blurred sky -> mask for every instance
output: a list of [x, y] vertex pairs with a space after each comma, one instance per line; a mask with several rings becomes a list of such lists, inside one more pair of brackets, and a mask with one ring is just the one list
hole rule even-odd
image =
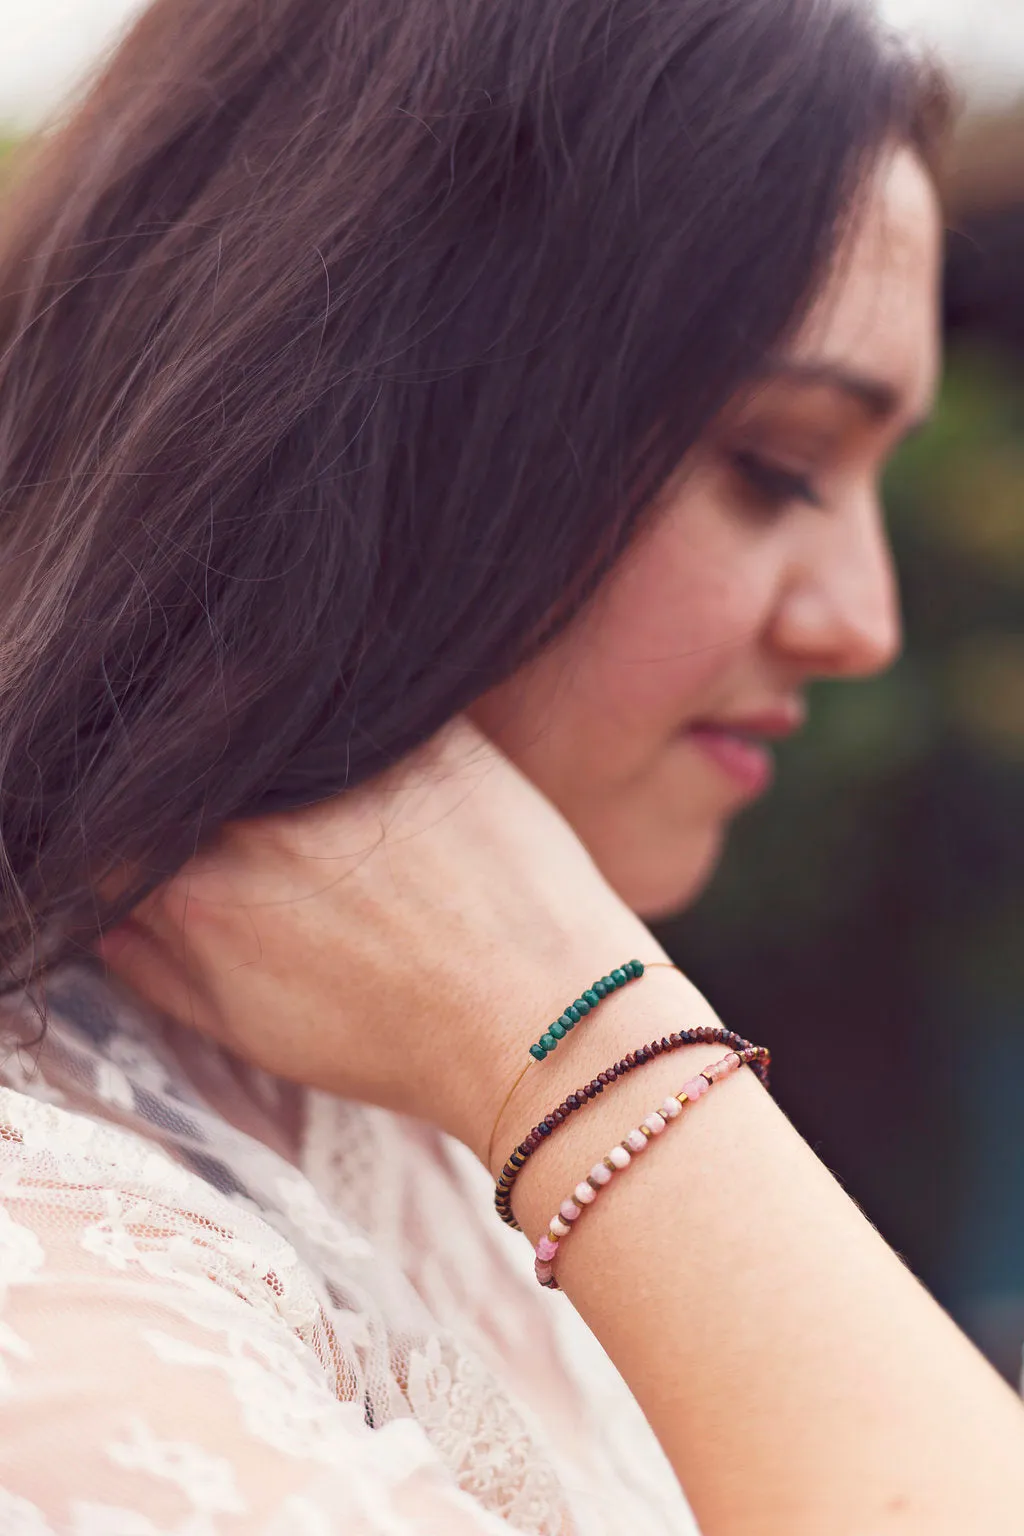
[[[15, 125], [31, 124], [48, 111], [147, 0], [0, 0], [0, 120]], [[972, 96], [1004, 100], [1024, 96], [1024, 0], [881, 0], [882, 8], [896, 21], [935, 39], [960, 72]]]

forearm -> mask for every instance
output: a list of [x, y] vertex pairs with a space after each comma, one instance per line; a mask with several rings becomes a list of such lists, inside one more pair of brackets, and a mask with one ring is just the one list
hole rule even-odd
[[[1024, 1515], [1024, 1413], [1014, 1397], [884, 1243], [746, 1070], [724, 1081], [677, 1119], [577, 1224], [558, 1252], [558, 1280], [623, 1372], [670, 1457], [707, 1535], [847, 1536], [904, 1532], [1018, 1532]], [[522, 1172], [516, 1189], [515, 1212], [532, 1240], [595, 1161], [688, 1077], [724, 1053], [723, 1047], [694, 1046], [666, 1055], [627, 1076], [562, 1128]], [[506, 1124], [518, 1136], [568, 1090], [637, 1045], [693, 1024], [720, 1022], [681, 977], [662, 974], [617, 996], [612, 1007], [523, 1085]]]

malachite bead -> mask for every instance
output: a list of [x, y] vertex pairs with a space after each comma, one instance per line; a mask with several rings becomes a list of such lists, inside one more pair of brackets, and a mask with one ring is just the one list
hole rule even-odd
[[630, 960], [595, 982], [574, 1001], [568, 1005], [564, 1013], [559, 1017], [530, 1049], [530, 1054], [538, 1061], [543, 1060], [553, 1050], [565, 1035], [608, 995], [644, 974], [645, 966], [638, 960]]

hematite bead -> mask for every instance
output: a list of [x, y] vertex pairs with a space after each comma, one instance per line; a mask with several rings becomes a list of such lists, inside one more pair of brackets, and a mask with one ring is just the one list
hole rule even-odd
[[654, 1055], [660, 1055], [662, 1051], [661, 1041], [656, 1040], [651, 1043], [650, 1049]]
[[661, 1044], [663, 1050], [667, 1050], [671, 1049], [670, 1041], [668, 1037], [662, 1037]]

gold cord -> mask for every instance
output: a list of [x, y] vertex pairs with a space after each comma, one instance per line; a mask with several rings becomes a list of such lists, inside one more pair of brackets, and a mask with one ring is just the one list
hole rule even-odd
[[[492, 1171], [492, 1163], [494, 1143], [501, 1120], [513, 1096], [527, 1074], [533, 1066], [538, 1064], [535, 1057], [531, 1057], [515, 1079], [504, 1100], [496, 1116], [488, 1145], [487, 1160], [488, 1173]], [[644, 971], [656, 968], [665, 968], [675, 970], [681, 969], [672, 962], [651, 962], [644, 965]]]
[[494, 1143], [501, 1120], [515, 1092], [534, 1063], [534, 1057], [523, 1068], [513, 1083], [498, 1112], [493, 1126], [488, 1148], [487, 1162], [488, 1172], [492, 1172], [492, 1160]]

